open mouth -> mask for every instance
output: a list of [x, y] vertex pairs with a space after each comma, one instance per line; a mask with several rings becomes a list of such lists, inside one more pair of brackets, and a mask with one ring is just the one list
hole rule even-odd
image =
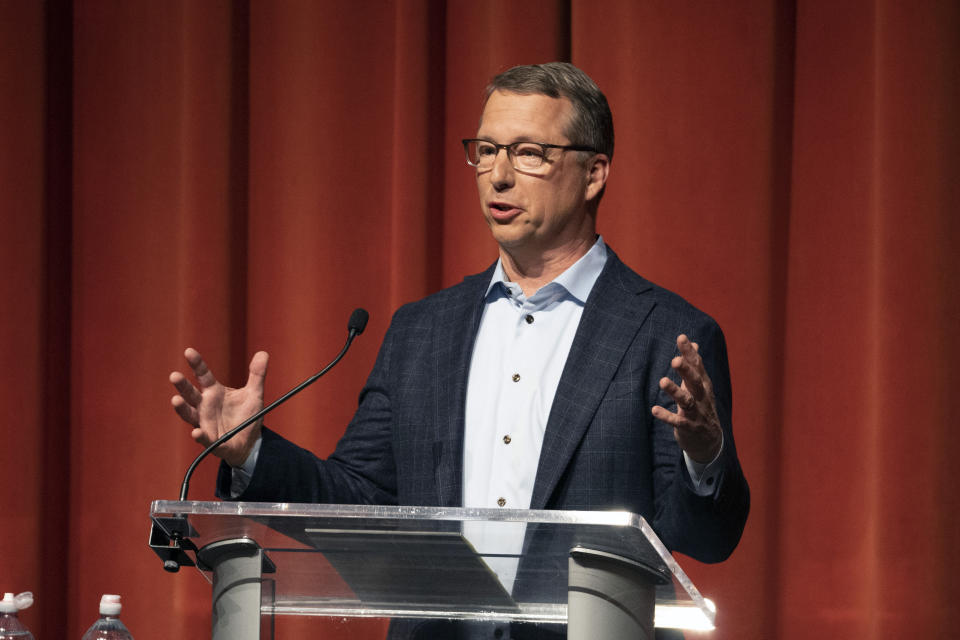
[[502, 202], [490, 202], [488, 205], [490, 215], [494, 221], [505, 223], [510, 221], [521, 213], [521, 209], [511, 204]]
[[487, 203], [489, 207], [493, 213], [499, 212], [504, 213], [512, 212], [516, 212], [521, 209], [517, 206], [508, 202], [495, 201]]

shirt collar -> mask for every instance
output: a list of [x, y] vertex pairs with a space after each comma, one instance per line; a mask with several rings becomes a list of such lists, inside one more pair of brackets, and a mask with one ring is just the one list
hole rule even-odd
[[[589, 251], [551, 282], [543, 286], [541, 290], [552, 284], [560, 285], [580, 302], [584, 303], [603, 269], [607, 260], [607, 251], [602, 236], [598, 236], [596, 241]], [[498, 259], [485, 295], [489, 296], [492, 289], [498, 284], [507, 282], [501, 259]]]

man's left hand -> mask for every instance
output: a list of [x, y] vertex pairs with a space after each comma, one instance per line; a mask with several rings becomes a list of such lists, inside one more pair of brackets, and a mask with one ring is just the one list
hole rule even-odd
[[662, 390], [672, 396], [678, 408], [676, 414], [661, 406], [653, 406], [652, 411], [654, 417], [673, 426], [676, 439], [681, 448], [696, 462], [704, 464], [711, 462], [719, 453], [722, 443], [722, 431], [716, 409], [714, 395], [711, 382], [698, 351], [698, 345], [690, 341], [686, 334], [677, 337], [677, 344], [680, 354], [672, 360], [671, 365], [681, 378], [683, 384], [679, 386], [668, 377], [662, 377], [658, 384]]

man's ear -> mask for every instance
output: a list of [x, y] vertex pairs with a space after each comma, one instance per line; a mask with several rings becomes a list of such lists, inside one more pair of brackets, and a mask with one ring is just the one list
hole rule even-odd
[[585, 198], [588, 202], [597, 200], [598, 195], [602, 193], [610, 170], [610, 161], [608, 156], [598, 153], [593, 156], [586, 166], [587, 172], [587, 181], [585, 194]]

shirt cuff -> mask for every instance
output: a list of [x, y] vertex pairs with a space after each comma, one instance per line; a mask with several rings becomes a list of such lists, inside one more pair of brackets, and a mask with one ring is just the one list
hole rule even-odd
[[708, 463], [701, 463], [694, 461], [684, 450], [683, 455], [687, 470], [693, 485], [695, 493], [700, 496], [710, 496], [715, 492], [719, 475], [720, 475], [721, 467], [719, 460], [723, 450], [723, 439], [721, 439], [721, 446], [716, 456]]
[[231, 479], [230, 494], [231, 498], [235, 499], [244, 492], [249, 485], [256, 465], [262, 441], [262, 434], [259, 435], [250, 452], [247, 458], [240, 467], [231, 467]]

